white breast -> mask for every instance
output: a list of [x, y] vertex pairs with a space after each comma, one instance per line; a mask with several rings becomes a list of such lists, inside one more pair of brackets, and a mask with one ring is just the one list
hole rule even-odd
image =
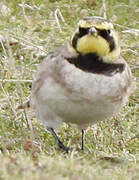
[[122, 106], [126, 103], [130, 89], [130, 84], [131, 76], [130, 72], [128, 68], [122, 73], [118, 73], [111, 77], [103, 75], [99, 75], [85, 72], [78, 69], [73, 65], [69, 64], [65, 61], [63, 61], [63, 64], [57, 64], [55, 71], [58, 71], [58, 76], [60, 77], [55, 78], [55, 76], [50, 76], [46, 78], [38, 92], [38, 93], [34, 101], [36, 107], [36, 111], [40, 120], [45, 124], [54, 128], [58, 127], [63, 122], [69, 122], [74, 123], [81, 127], [91, 123], [94, 123], [110, 117], [115, 114], [119, 112]]

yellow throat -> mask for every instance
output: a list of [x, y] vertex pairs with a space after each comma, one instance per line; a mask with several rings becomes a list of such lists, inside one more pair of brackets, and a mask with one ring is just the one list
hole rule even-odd
[[77, 45], [77, 51], [83, 54], [92, 53], [96, 53], [100, 56], [106, 56], [109, 52], [110, 51], [108, 42], [103, 38], [100, 36], [95, 37], [90, 35], [85, 35], [87, 36], [84, 36], [78, 40]]

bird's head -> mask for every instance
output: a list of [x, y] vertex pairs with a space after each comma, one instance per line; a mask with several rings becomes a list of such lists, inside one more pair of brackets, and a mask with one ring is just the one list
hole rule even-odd
[[93, 16], [91, 17], [86, 17], [83, 19], [79, 21], [77, 29], [73, 35], [70, 43], [72, 48], [78, 53], [84, 55], [91, 54], [95, 54], [99, 56], [104, 59], [104, 61], [110, 62], [118, 58], [120, 54], [120, 48], [118, 38], [118, 36], [113, 27], [113, 24], [109, 22], [105, 19], [100, 17]]

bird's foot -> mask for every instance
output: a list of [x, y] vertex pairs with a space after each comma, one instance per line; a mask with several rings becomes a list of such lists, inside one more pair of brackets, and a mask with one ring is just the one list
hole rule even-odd
[[63, 150], [67, 153], [69, 152], [70, 148], [67, 147], [59, 140], [57, 144], [59, 148]]

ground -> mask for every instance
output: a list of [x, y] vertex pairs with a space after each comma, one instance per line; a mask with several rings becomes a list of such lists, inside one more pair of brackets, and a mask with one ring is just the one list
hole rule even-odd
[[[135, 180], [139, 179], [139, 80], [139, 37], [138, 22], [139, 4], [138, 0], [108, 0], [104, 1], [90, 0], [81, 0], [77, 1], [73, 0], [61, 0], [57, 1], [53, 0], [26, 0], [22, 1], [18, 0], [4, 0], [0, 2], [0, 89], [0, 179], [9, 180], [24, 179], [37, 180], [42, 179], [79, 180], [90, 180], [94, 179], [99, 180], [112, 180]], [[71, 152], [67, 154], [58, 149], [52, 136], [46, 132], [44, 126], [38, 122], [31, 109], [22, 110], [17, 107], [28, 100], [30, 93], [30, 87], [33, 75], [37, 66], [48, 53], [69, 39], [69, 37], [75, 28], [78, 20], [85, 16], [91, 16], [89, 15], [106, 16], [113, 23], [120, 36], [121, 44], [121, 53], [130, 66], [136, 81], [136, 89], [129, 99], [129, 103], [123, 108], [118, 116], [90, 127], [88, 129], [86, 133], [85, 144], [85, 148], [83, 152], [80, 150], [81, 144], [81, 133], [75, 126], [64, 125], [58, 133], [59, 136], [65, 144], [71, 148]]]

